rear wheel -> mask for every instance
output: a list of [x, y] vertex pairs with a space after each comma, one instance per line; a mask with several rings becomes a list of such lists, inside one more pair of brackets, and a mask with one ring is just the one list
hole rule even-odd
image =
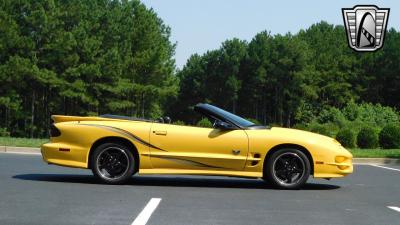
[[310, 162], [307, 157], [304, 153], [296, 149], [280, 149], [271, 155], [271, 157], [267, 159], [266, 166], [264, 170], [264, 174], [267, 182], [271, 182], [274, 186], [285, 189], [295, 189], [299, 188], [305, 184], [309, 177], [310, 171]]
[[106, 183], [113, 184], [121, 184], [126, 182], [134, 174], [135, 168], [135, 159], [131, 151], [126, 146], [114, 143], [106, 143], [97, 147], [93, 152], [91, 160], [92, 164], [92, 171], [94, 175]]

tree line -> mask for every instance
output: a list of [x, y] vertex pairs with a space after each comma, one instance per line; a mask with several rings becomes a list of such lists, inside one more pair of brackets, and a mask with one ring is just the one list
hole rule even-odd
[[223, 42], [220, 48], [201, 55], [193, 54], [182, 69], [176, 69], [174, 59], [175, 44], [170, 41], [170, 29], [154, 11], [145, 7], [140, 1], [92, 0], [88, 1], [72, 0], [5, 0], [0, 3], [0, 110], [2, 132], [14, 136], [46, 137], [51, 114], [84, 115], [98, 115], [107, 113], [149, 118], [156, 118], [168, 114], [174, 121], [181, 120], [193, 125], [201, 118], [194, 116], [192, 110], [194, 105], [200, 102], [211, 103], [247, 118], [253, 119], [265, 124], [276, 124], [289, 127], [310, 123], [332, 107], [340, 110], [353, 103], [370, 103], [391, 107], [395, 112], [400, 106], [400, 33], [394, 29], [388, 30], [383, 49], [373, 53], [356, 53], [348, 47], [344, 27], [321, 22], [295, 34], [273, 35], [266, 31], [259, 32], [251, 41], [233, 39]]
[[213, 103], [248, 118], [253, 118], [265, 124], [271, 123], [290, 127], [297, 123], [309, 123], [325, 109], [332, 107], [342, 109], [351, 102], [380, 104], [398, 109], [400, 104], [400, 33], [393, 29], [387, 31], [384, 48], [374, 53], [357, 53], [348, 47], [344, 26], [334, 26], [323, 21], [295, 34], [273, 35], [266, 31], [260, 32], [249, 42], [237, 39], [228, 40], [223, 43], [220, 49], [209, 51], [202, 55], [193, 54], [182, 70], [177, 73], [180, 83], [180, 91], [178, 95], [176, 108], [178, 115], [187, 120], [186, 116], [191, 106], [197, 102], [202, 101]]
[[14, 136], [46, 136], [51, 114], [84, 115], [97, 115], [107, 113], [125, 114], [140, 117], [155, 117], [161, 114], [165, 102], [171, 97], [176, 96], [178, 88], [175, 75], [174, 56], [175, 44], [169, 40], [170, 30], [156, 14], [153, 10], [147, 8], [137, 0], [131, 1], [92, 0], [88, 1], [74, 0], [5, 0], [0, 2], [0, 104], [1, 126]]

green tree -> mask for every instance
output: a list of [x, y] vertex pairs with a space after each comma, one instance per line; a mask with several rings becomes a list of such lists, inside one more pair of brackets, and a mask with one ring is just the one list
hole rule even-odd
[[46, 136], [50, 114], [93, 115], [108, 113], [113, 113], [147, 117], [156, 117], [163, 113], [166, 102], [177, 95], [178, 88], [173, 57], [175, 46], [170, 40], [170, 30], [152, 9], [147, 9], [139, 0], [125, 1], [101, 0], [79, 1], [41, 0], [37, 1], [29, 0], [16, 1], [6, 0], [1, 2], [0, 13], [0, 80], [2, 86], [0, 90], [0, 114], [4, 119], [0, 125], [9, 128], [11, 135], [22, 136]]

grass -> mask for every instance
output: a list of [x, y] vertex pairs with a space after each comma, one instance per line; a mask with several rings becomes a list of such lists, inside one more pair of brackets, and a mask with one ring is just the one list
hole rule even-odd
[[[400, 149], [349, 149], [355, 158], [400, 158]], [[48, 142], [48, 139], [36, 139], [24, 138], [4, 137], [0, 137], [0, 146], [6, 146], [29, 147], [40, 147], [41, 144]]]
[[24, 138], [6, 137], [0, 137], [0, 146], [7, 146], [26, 147], [40, 147], [40, 145], [49, 141], [48, 139], [38, 139]]
[[353, 155], [354, 158], [400, 158], [400, 149], [349, 149], [349, 150]]

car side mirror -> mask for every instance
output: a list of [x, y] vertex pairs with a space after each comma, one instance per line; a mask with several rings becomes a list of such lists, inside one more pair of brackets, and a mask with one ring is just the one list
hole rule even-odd
[[235, 128], [232, 124], [228, 123], [218, 120], [217, 119], [214, 123], [213, 127], [218, 129], [225, 130], [234, 130]]

